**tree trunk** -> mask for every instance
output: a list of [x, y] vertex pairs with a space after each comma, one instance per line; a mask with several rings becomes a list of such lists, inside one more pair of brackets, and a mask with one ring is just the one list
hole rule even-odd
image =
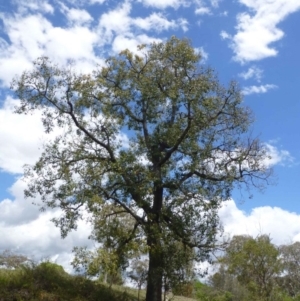
[[[159, 181], [154, 189], [154, 198], [152, 212], [152, 216], [151, 220], [148, 225], [148, 229], [146, 230], [147, 240], [147, 244], [149, 248], [149, 263], [147, 285], [146, 297], [146, 301], [162, 301], [163, 274], [163, 253], [161, 243], [160, 216], [162, 207], [163, 197], [163, 189]], [[160, 178], [160, 170], [157, 170], [158, 176]]]
[[[148, 244], [150, 249], [149, 254], [149, 262], [148, 275], [146, 295], [146, 301], [162, 301], [162, 286], [163, 278], [162, 253], [160, 249], [160, 245], [159, 243], [155, 244], [155, 240], [153, 241], [152, 241], [151, 245]], [[149, 238], [148, 241], [149, 243]]]

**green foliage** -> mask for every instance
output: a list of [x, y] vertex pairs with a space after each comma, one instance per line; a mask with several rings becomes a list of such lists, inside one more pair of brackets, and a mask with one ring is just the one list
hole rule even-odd
[[[252, 139], [247, 132], [253, 120], [250, 110], [242, 105], [242, 99], [237, 83], [231, 82], [227, 88], [221, 85], [212, 71], [199, 63], [201, 57], [194, 49], [188, 40], [171, 37], [168, 41], [139, 47], [136, 55], [126, 49], [116, 56], [108, 58], [105, 65], [91, 74], [85, 75], [73, 73], [72, 68], [60, 68], [44, 57], [36, 59], [33, 71], [26, 72], [12, 82], [12, 87], [21, 102], [15, 112], [23, 114], [36, 110], [42, 111], [42, 121], [47, 133], [57, 127], [64, 128], [54, 141], [48, 143], [38, 162], [33, 166], [26, 166], [25, 173], [29, 184], [25, 194], [28, 198], [40, 195], [46, 207], [60, 207], [64, 214], [53, 222], [60, 227], [63, 238], [76, 226], [85, 209], [96, 217], [101, 216], [96, 238], [99, 243], [108, 245], [110, 236], [116, 243], [115, 247], [121, 265], [130, 257], [129, 253], [145, 238], [149, 260], [149, 267], [147, 287], [147, 301], [161, 301], [162, 282], [169, 263], [167, 259], [170, 248], [180, 243], [194, 251], [195, 259], [199, 261], [207, 259], [216, 242], [216, 234], [220, 229], [217, 211], [222, 201], [227, 200], [235, 186], [257, 187], [262, 188], [271, 171], [264, 164], [267, 152], [257, 139]], [[125, 144], [120, 140], [121, 132], [128, 134], [129, 142]], [[112, 220], [119, 224], [110, 223], [106, 211], [111, 206]], [[176, 271], [180, 268], [177, 263], [170, 265]]]
[[12, 301], [16, 300], [29, 301], [38, 301], [42, 300], [49, 301], [73, 301], [94, 301], [98, 300], [105, 301], [134, 301], [136, 298], [127, 294], [124, 290], [120, 291], [113, 290], [99, 283], [92, 282], [92, 281], [79, 276], [72, 276], [65, 272], [61, 266], [50, 262], [44, 262], [38, 265], [24, 266], [14, 270], [0, 269], [0, 301]]
[[79, 273], [83, 274], [88, 277], [93, 277], [97, 276], [99, 280], [110, 285], [115, 284], [122, 284], [123, 282], [121, 274], [122, 271], [119, 262], [119, 258], [113, 249], [110, 253], [108, 249], [100, 248], [93, 251], [82, 248], [75, 247], [73, 251], [76, 254], [71, 264], [75, 269]]
[[180, 242], [172, 240], [172, 236], [164, 240], [167, 242], [164, 246], [164, 262], [165, 264], [163, 270], [163, 281], [164, 291], [168, 291], [171, 290], [174, 294], [189, 297], [192, 295], [192, 284], [195, 277], [194, 260], [195, 262], [195, 253], [193, 249], [185, 245]]
[[215, 293], [216, 294], [222, 295], [226, 293], [230, 293], [232, 301], [245, 301], [249, 299], [249, 293], [246, 287], [241, 284], [238, 280], [235, 275], [230, 274], [223, 264], [221, 264], [218, 270], [215, 274], [211, 275], [209, 279], [209, 284]]
[[[227, 291], [218, 290], [206, 284], [200, 283], [202, 282], [197, 281], [194, 285], [194, 294], [197, 299], [197, 300], [206, 301], [233, 301], [235, 300], [233, 295], [231, 292]], [[238, 299], [239, 301], [243, 301], [245, 299]]]
[[289, 245], [275, 246], [268, 235], [261, 235], [255, 238], [245, 235], [234, 236], [228, 244], [223, 255], [215, 264], [217, 270], [214, 274], [210, 276], [207, 284], [203, 284], [198, 282], [195, 285], [195, 295], [198, 300], [205, 301], [230, 300], [231, 301], [286, 301], [299, 300], [300, 296], [299, 291], [298, 275], [299, 271], [298, 266], [298, 259], [300, 259], [300, 245], [298, 242]]
[[297, 294], [300, 299], [300, 242], [294, 242], [296, 243], [281, 246], [279, 250], [280, 252], [281, 258], [284, 268], [284, 276], [277, 279], [277, 281], [282, 289], [284, 289], [289, 295], [293, 296], [297, 296]]
[[282, 271], [283, 267], [279, 257], [279, 251], [271, 242], [270, 237], [266, 235], [260, 235], [255, 239], [248, 236], [234, 236], [226, 250], [226, 254], [222, 260], [228, 267], [228, 272], [236, 276], [239, 282], [247, 287], [247, 288], [253, 295], [266, 300], [270, 299], [276, 289], [277, 285], [275, 280], [275, 276], [279, 276]]

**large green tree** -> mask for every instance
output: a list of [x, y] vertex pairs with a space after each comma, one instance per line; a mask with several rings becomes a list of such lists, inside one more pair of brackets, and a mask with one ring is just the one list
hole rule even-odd
[[[30, 180], [25, 195], [31, 197], [41, 196], [47, 207], [60, 207], [65, 214], [55, 222], [61, 229], [63, 236], [76, 227], [76, 221], [80, 218], [84, 208], [92, 214], [100, 211], [108, 203], [119, 207], [119, 211], [128, 213], [134, 220], [132, 227], [122, 241], [125, 245], [142, 234], [146, 239], [149, 261], [146, 301], [160, 301], [165, 261], [164, 250], [168, 250], [168, 237], [172, 237], [171, 244], [177, 241], [194, 250], [198, 260], [204, 260], [214, 246], [219, 224], [217, 212], [221, 202], [228, 199], [234, 186], [245, 184], [247, 189], [254, 185], [260, 189], [269, 174], [269, 170], [264, 164], [267, 154], [257, 139], [252, 139], [247, 133], [253, 120], [250, 110], [243, 105], [240, 90], [233, 81], [227, 88], [220, 84], [213, 71], [200, 64], [201, 57], [187, 40], [173, 37], [167, 41], [139, 47], [136, 54], [127, 50], [107, 59], [105, 66], [88, 75], [77, 74], [70, 68], [60, 68], [44, 57], [37, 60], [33, 70], [24, 73], [13, 81], [12, 87], [21, 102], [15, 112], [23, 114], [35, 110], [41, 110], [45, 131], [50, 132], [57, 126], [63, 129], [56, 139], [47, 144], [39, 160], [34, 166], [26, 168], [25, 175]], [[128, 137], [129, 143], [122, 143], [122, 133]]]

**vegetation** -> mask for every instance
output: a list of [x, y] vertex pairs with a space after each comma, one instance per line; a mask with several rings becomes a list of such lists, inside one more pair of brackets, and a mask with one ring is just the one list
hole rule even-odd
[[[37, 60], [33, 70], [24, 73], [13, 81], [12, 87], [21, 103], [15, 112], [23, 114], [36, 110], [42, 110], [42, 120], [47, 133], [57, 128], [58, 138], [47, 144], [38, 162], [33, 166], [27, 166], [25, 173], [29, 184], [25, 194], [28, 198], [40, 195], [46, 207], [60, 207], [64, 214], [53, 222], [60, 227], [63, 238], [71, 230], [76, 228], [76, 222], [86, 210], [94, 217], [95, 237], [103, 249], [96, 258], [104, 264], [110, 255], [113, 263], [101, 266], [111, 275], [121, 269], [143, 249], [149, 258], [146, 295], [146, 301], [161, 301], [163, 288], [177, 283], [189, 273], [189, 262], [207, 260], [216, 243], [216, 235], [220, 228], [217, 211], [221, 203], [229, 198], [234, 187], [239, 186], [262, 188], [271, 171], [265, 165], [267, 152], [257, 139], [253, 139], [247, 134], [253, 120], [250, 110], [242, 105], [242, 99], [238, 86], [233, 82], [226, 88], [219, 83], [213, 71], [199, 64], [201, 57], [187, 40], [181, 40], [173, 37], [166, 42], [140, 46], [136, 54], [124, 49], [119, 55], [107, 59], [106, 64], [91, 74], [80, 75], [72, 71], [72, 67], [60, 68], [44, 57]], [[174, 249], [180, 250], [181, 256], [173, 257]], [[124, 142], [124, 133], [130, 141]]]
[[[198, 300], [203, 301], [300, 301], [299, 283], [296, 281], [299, 271], [297, 267], [300, 254], [299, 242], [278, 247], [272, 244], [270, 237], [266, 235], [260, 235], [255, 238], [243, 234], [232, 238], [223, 254], [214, 264], [216, 269], [205, 284], [187, 277], [175, 285], [170, 292], [165, 292], [162, 296], [163, 300], [184, 301]], [[19, 262], [18, 258], [27, 259], [20, 264], [13, 264], [13, 267], [0, 269], [0, 301], [17, 300], [49, 300], [53, 301], [59, 300], [78, 301], [82, 300], [113, 301], [119, 300], [138, 301], [144, 301], [146, 297], [146, 292], [142, 287], [146, 281], [147, 261], [136, 261], [133, 265], [136, 269], [136, 273], [131, 273], [125, 277], [132, 277], [135, 282], [137, 289], [130, 288], [110, 283], [105, 283], [105, 279], [90, 280], [83, 276], [73, 276], [66, 273], [62, 267], [54, 263], [44, 262], [37, 264], [29, 260], [24, 256], [17, 255], [10, 252], [4, 252], [0, 257], [4, 256], [11, 262]]]
[[97, 283], [80, 276], [72, 276], [66, 273], [61, 266], [49, 262], [45, 262], [38, 265], [23, 265], [14, 270], [0, 269], [0, 301], [12, 301], [16, 300], [29, 301], [38, 301], [42, 300], [49, 301], [54, 301], [58, 300], [63, 301], [100, 301], [115, 301], [120, 300], [133, 301], [138, 299], [124, 291], [113, 290], [103, 284]]
[[211, 275], [208, 286], [199, 285], [198, 296], [206, 296], [199, 300], [216, 301], [223, 300], [238, 301], [283, 301], [300, 300], [299, 284], [296, 279], [299, 272], [297, 259], [300, 255], [299, 242], [290, 245], [286, 245], [278, 247], [272, 243], [270, 237], [266, 235], [260, 235], [255, 238], [246, 235], [234, 236], [228, 245], [222, 257], [215, 263], [218, 270], [215, 274]]
[[[101, 281], [97, 280], [92, 281], [82, 276], [71, 275], [64, 271], [63, 267], [57, 264], [48, 261], [37, 264], [31, 260], [24, 256], [15, 254], [11, 252], [5, 251], [0, 256], [8, 259], [12, 262], [15, 262], [14, 267], [6, 267], [0, 268], [0, 301], [38, 301], [42, 300], [47, 301], [121, 301], [130, 301], [145, 300], [145, 290], [136, 290], [132, 288], [117, 285], [111, 285], [109, 286]], [[177, 301], [189, 301], [189, 299], [182, 297], [176, 297], [172, 296], [172, 300]], [[18, 265], [18, 258], [27, 259]]]

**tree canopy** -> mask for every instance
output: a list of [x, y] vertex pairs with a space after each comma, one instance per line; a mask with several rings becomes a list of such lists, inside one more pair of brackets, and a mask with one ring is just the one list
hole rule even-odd
[[272, 244], [269, 236], [265, 235], [261, 235], [256, 238], [244, 235], [239, 236], [234, 236], [226, 250], [226, 254], [221, 260], [228, 268], [228, 272], [236, 277], [240, 284], [244, 285], [252, 294], [252, 298], [260, 300], [274, 300], [274, 295], [277, 287], [276, 278], [277, 276], [278, 278], [283, 270], [283, 266], [281, 261], [279, 258], [279, 251], [277, 247]]
[[252, 237], [248, 235], [240, 235], [234, 236], [229, 242], [223, 253], [214, 264], [216, 269], [214, 274], [210, 275], [207, 286], [200, 284], [195, 288], [200, 300], [219, 301], [223, 300], [240, 301], [256, 300], [261, 301], [283, 301], [300, 300], [299, 279], [300, 242], [278, 246], [273, 244], [269, 235], [261, 234], [256, 237]]
[[100, 66], [91, 74], [78, 74], [70, 67], [65, 68], [55, 65], [45, 56], [35, 61], [33, 70], [24, 72], [12, 82], [12, 87], [21, 102], [16, 109], [16, 113], [25, 114], [35, 110], [41, 110], [43, 123], [46, 132], [52, 132], [56, 127], [61, 128], [57, 138], [45, 145], [43, 153], [36, 164], [25, 168], [25, 175], [29, 180], [28, 189], [24, 192], [28, 198], [40, 195], [46, 206], [62, 208], [63, 215], [55, 221], [64, 238], [70, 230], [76, 229], [76, 222], [86, 210], [94, 216], [109, 206], [114, 206], [113, 212], [103, 214], [104, 220], [113, 215], [119, 216], [120, 228], [126, 214], [132, 221], [130, 231], [117, 231], [116, 238], [119, 250], [126, 250], [123, 246], [145, 238], [149, 260], [146, 301], [160, 301], [165, 263], [169, 261], [170, 245], [175, 248], [177, 242], [194, 251], [196, 260], [208, 259], [209, 251], [214, 247], [219, 224], [217, 211], [222, 201], [228, 200], [234, 187], [239, 186], [262, 188], [270, 173], [266, 163], [267, 154], [262, 144], [248, 133], [253, 121], [251, 111], [243, 105], [241, 93], [236, 83], [232, 82], [226, 87], [221, 85], [213, 71], [200, 63], [201, 57], [188, 40], [172, 37], [166, 42], [140, 46], [135, 53], [125, 49], [118, 55], [107, 58], [105, 66]]

